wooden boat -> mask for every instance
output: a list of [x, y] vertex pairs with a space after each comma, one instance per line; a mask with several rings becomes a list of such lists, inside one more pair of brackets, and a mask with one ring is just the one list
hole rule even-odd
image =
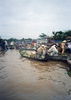
[[48, 61], [47, 60], [46, 56], [45, 58], [34, 57], [34, 58], [28, 55], [26, 55], [20, 52], [24, 50], [25, 51], [37, 51], [33, 49], [20, 49], [19, 52], [21, 56], [22, 57], [26, 58], [30, 60], [42, 61], [46, 62], [44, 61]]
[[45, 58], [34, 58], [26, 56], [25, 56], [21, 54], [21, 56], [30, 60], [33, 60], [45, 62], [48, 60]]
[[19, 54], [22, 55], [20, 56], [26, 58], [30, 60], [33, 60], [45, 62], [47, 61], [47, 58], [34, 58], [26, 56], [23, 55], [23, 54]]
[[[45, 58], [37, 58], [39, 57], [33, 58], [29, 56], [29, 57], [22, 54], [21, 53], [19, 50], [21, 56], [31, 60], [44, 61], [52, 60], [59, 61], [64, 61], [68, 63], [70, 66], [71, 64], [71, 56], [65, 55], [52, 56], [46, 55]], [[24, 49], [21, 49], [21, 51], [24, 50]], [[30, 49], [26, 49], [28, 51]], [[33, 51], [33, 50], [32, 49], [32, 51]], [[34, 51], [35, 51], [35, 50], [34, 49]]]

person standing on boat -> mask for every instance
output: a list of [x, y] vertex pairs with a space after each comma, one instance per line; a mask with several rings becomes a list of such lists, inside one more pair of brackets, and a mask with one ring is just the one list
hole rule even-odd
[[64, 54], [65, 50], [65, 48], [66, 40], [64, 40], [63, 42], [62, 40], [61, 46], [62, 52], [60, 53]]
[[58, 56], [58, 45], [56, 44], [52, 46], [48, 49], [47, 54], [51, 56]]

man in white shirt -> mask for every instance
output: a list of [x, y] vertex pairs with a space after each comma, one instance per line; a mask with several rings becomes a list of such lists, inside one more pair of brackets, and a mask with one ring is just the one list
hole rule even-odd
[[56, 45], [54, 45], [50, 47], [48, 51], [47, 50], [48, 55], [53, 56], [57, 56], [58, 54], [58, 48], [57, 50], [58, 46]]

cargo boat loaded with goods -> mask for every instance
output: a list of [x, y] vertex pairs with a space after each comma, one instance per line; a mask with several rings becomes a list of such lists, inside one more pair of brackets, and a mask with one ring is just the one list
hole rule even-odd
[[30, 60], [45, 61], [51, 60], [60, 61], [64, 61], [68, 63], [70, 66], [71, 64], [71, 55], [64, 55], [52, 56], [46, 55], [45, 58], [41, 58], [37, 57], [37, 54], [36, 55], [36, 57], [31, 57], [29, 53], [28, 54], [28, 50], [30, 52], [35, 51], [36, 52], [36, 50], [34, 49], [20, 49], [19, 52], [21, 56]]

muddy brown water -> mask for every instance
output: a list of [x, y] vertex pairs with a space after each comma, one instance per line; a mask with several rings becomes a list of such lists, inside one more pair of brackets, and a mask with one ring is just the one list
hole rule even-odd
[[4, 52], [0, 53], [0, 100], [71, 100], [71, 79], [67, 74], [67, 73], [65, 69], [63, 69], [65, 67], [67, 67], [67, 64], [64, 62], [59, 62], [51, 61], [45, 62], [31, 61], [21, 57], [19, 53], [19, 51], [15, 50], [8, 50], [4, 55]]

